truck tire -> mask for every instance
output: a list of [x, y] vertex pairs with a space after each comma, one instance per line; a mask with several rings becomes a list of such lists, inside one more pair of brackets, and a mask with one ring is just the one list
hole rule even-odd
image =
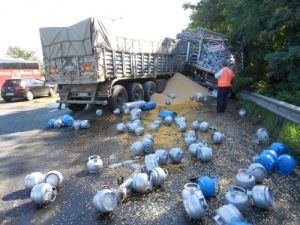
[[134, 82], [136, 83], [132, 83], [127, 86], [127, 90], [129, 99], [131, 102], [142, 100], [144, 99], [144, 92], [143, 87], [140, 83]]
[[165, 90], [166, 86], [167, 83], [165, 79], [157, 79], [156, 82], [156, 91], [157, 93], [161, 93]]
[[156, 92], [156, 84], [152, 81], [148, 81], [143, 84], [144, 94], [144, 100], [147, 101], [147, 102], [151, 100], [151, 96]]
[[75, 112], [81, 111], [85, 109], [86, 105], [87, 104], [70, 104], [68, 107], [69, 109]]
[[111, 110], [113, 110], [117, 108], [121, 109], [120, 108], [122, 104], [128, 102], [128, 95], [126, 89], [121, 85], [115, 85], [112, 89], [112, 95], [110, 99], [110, 105], [109, 103]]

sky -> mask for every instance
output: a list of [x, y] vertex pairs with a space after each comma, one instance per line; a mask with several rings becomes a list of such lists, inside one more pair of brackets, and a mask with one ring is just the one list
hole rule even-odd
[[0, 11], [0, 57], [6, 54], [8, 46], [17, 46], [30, 51], [35, 51], [37, 56], [42, 60], [42, 53], [39, 32], [39, 27], [56, 27], [69, 26], [89, 17], [95, 17], [101, 19], [105, 25], [108, 31], [121, 36], [131, 37], [136, 39], [153, 40], [160, 40], [164, 37], [168, 37], [175, 38], [176, 34], [187, 27], [189, 20], [190, 10], [185, 11], [182, 7], [184, 3], [189, 2], [194, 3], [200, 0], [79, 0], [2, 0]]

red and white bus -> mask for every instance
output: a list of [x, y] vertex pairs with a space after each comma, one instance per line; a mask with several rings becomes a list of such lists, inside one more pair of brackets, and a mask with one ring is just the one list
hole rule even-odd
[[29, 78], [41, 79], [42, 77], [40, 68], [38, 62], [22, 60], [2, 59], [0, 59], [0, 88], [1, 88], [4, 82], [8, 79]]

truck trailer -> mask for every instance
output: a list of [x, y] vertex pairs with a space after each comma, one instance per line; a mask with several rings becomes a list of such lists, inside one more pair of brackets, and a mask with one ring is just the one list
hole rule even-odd
[[94, 18], [89, 18], [80, 22], [68, 27], [54, 27], [40, 28], [40, 35], [47, 80], [54, 83], [58, 84], [58, 90], [60, 98], [57, 102], [63, 103], [73, 111], [80, 111], [88, 104], [110, 105], [111, 109], [120, 108], [121, 104], [127, 102], [141, 100], [149, 101], [156, 88], [168, 78], [173, 75], [175, 71], [173, 51], [177, 44], [176, 40], [166, 38], [160, 42], [138, 40], [117, 36], [109, 33], [101, 21]]

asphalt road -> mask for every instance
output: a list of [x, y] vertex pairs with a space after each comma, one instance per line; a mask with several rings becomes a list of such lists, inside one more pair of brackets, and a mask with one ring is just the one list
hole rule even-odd
[[[188, 157], [184, 164], [166, 166], [171, 176], [163, 187], [150, 193], [139, 195], [120, 205], [115, 212], [107, 215], [101, 215], [96, 212], [91, 203], [93, 197], [103, 185], [117, 186], [117, 178], [121, 175], [125, 177], [131, 173], [130, 168], [121, 168], [113, 170], [104, 169], [102, 173], [91, 175], [87, 174], [86, 165], [89, 155], [100, 154], [105, 166], [112, 161], [116, 162], [121, 160], [130, 159], [129, 145], [136, 137], [130, 136], [126, 143], [120, 141], [121, 137], [116, 134], [114, 125], [122, 119], [112, 115], [104, 108], [104, 117], [96, 118], [94, 108], [73, 115], [68, 109], [57, 110], [52, 98], [44, 98], [29, 102], [18, 102], [8, 103], [0, 102], [0, 213], [0, 224], [6, 224], [114, 224], [213, 224], [212, 217], [215, 213], [215, 209], [224, 203], [224, 192], [216, 197], [208, 200], [210, 208], [203, 220], [197, 221], [188, 220], [182, 204], [180, 196], [184, 184], [192, 177], [202, 174], [213, 174], [219, 177], [225, 187], [234, 184], [234, 176], [238, 170], [251, 162], [253, 156], [261, 151], [251, 141], [251, 134], [256, 128], [244, 121], [239, 120], [230, 113], [218, 116], [204, 109], [193, 108], [191, 114], [197, 116], [200, 112], [202, 117], [227, 132], [227, 141], [219, 147], [215, 147], [214, 161], [203, 164]], [[249, 223], [256, 224], [300, 224], [299, 207], [300, 207], [299, 194], [300, 190], [299, 169], [289, 176], [281, 176], [274, 172], [269, 177], [264, 183], [273, 188], [276, 200], [276, 207], [268, 212], [250, 208], [243, 214]], [[35, 205], [29, 197], [29, 193], [24, 187], [24, 177], [31, 172], [39, 171], [45, 173], [51, 170], [60, 170], [64, 176], [63, 187], [58, 190], [58, 196], [53, 203], [42, 206]], [[89, 119], [92, 124], [90, 129], [77, 132], [72, 128], [52, 129], [47, 128], [47, 121], [51, 118], [56, 118], [66, 113], [70, 113], [77, 119]], [[166, 137], [174, 134], [174, 139], [181, 139], [181, 134], [173, 133], [165, 133]]]

